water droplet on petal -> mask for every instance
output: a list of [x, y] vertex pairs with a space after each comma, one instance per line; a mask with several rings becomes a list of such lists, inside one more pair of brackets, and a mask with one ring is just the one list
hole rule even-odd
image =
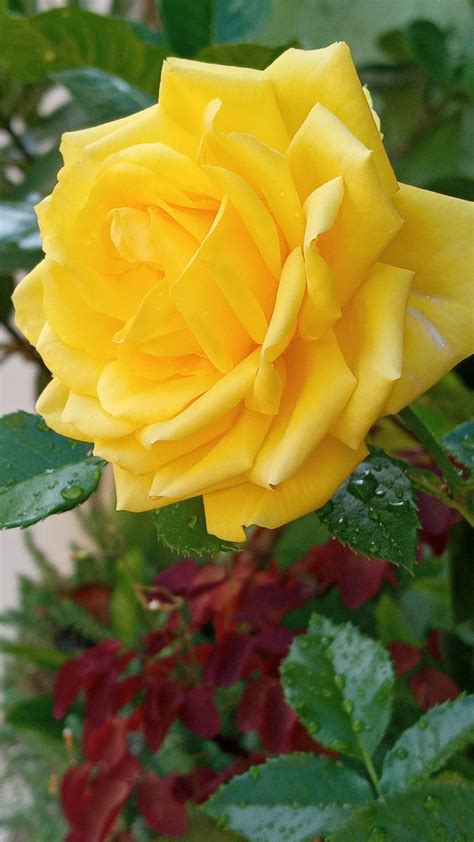
[[396, 757], [403, 760], [407, 758], [408, 756], [408, 752], [405, 748], [401, 747], [395, 751]]

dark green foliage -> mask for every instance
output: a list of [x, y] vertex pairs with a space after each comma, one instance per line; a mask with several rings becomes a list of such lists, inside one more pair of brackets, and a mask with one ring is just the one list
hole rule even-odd
[[375, 802], [355, 813], [353, 818], [338, 831], [329, 837], [328, 842], [441, 842], [470, 842], [474, 825], [474, 790], [464, 785], [437, 784], [433, 783], [407, 792], [395, 794], [384, 801]]
[[197, 497], [156, 510], [155, 515], [155, 522], [159, 540], [169, 548], [184, 556], [214, 556], [221, 552], [228, 552], [236, 549], [236, 545], [230, 542], [225, 541], [207, 533], [203, 502], [201, 497]]
[[384, 792], [398, 791], [414, 785], [425, 779], [445, 765], [449, 758], [474, 740], [474, 696], [457, 698], [453, 703], [448, 702], [429, 711], [411, 728], [404, 732], [398, 741], [386, 755], [382, 772], [381, 785]]
[[307, 754], [292, 754], [288, 756], [268, 760], [265, 765], [252, 767], [248, 772], [235, 778], [207, 802], [204, 809], [209, 815], [217, 817], [223, 825], [241, 833], [254, 842], [308, 842], [337, 828], [351, 813], [354, 805], [364, 804], [371, 798], [371, 792], [368, 783], [352, 771], [325, 758]]
[[[36, 216], [32, 206], [24, 202], [2, 201], [0, 205], [0, 273], [5, 274], [21, 269], [27, 270], [31, 268], [40, 260], [42, 255]], [[2, 304], [2, 316], [6, 309], [6, 303]], [[5, 292], [2, 292], [2, 301], [5, 296]], [[6, 285], [6, 281], [2, 281], [2, 285]], [[11, 296], [11, 286], [9, 290]]]
[[363, 636], [349, 623], [338, 627], [328, 619], [314, 614], [311, 619], [307, 634], [296, 639], [283, 666], [282, 677], [286, 698], [294, 708], [312, 736], [327, 747], [361, 760], [371, 755], [384, 735], [390, 719], [393, 672], [388, 655], [381, 645]]
[[131, 84], [157, 95], [162, 62], [168, 52], [165, 48], [148, 43], [141, 39], [126, 21], [108, 18], [71, 6], [66, 8], [55, 9], [27, 18], [15, 18], [2, 15], [0, 22], [0, 68], [25, 82], [38, 82], [56, 71], [85, 66], [95, 67], [119, 76]]
[[318, 514], [330, 533], [356, 551], [369, 556], [389, 561], [402, 566], [411, 571], [415, 562], [418, 522], [414, 491], [404, 465], [375, 449], [356, 469], [331, 500]]
[[55, 513], [69, 510], [83, 502], [96, 489], [104, 462], [90, 455], [90, 445], [70, 440], [51, 431], [40, 417], [23, 412], [17, 412], [0, 419], [0, 528], [25, 527]]
[[87, 111], [89, 119], [96, 123], [106, 122], [127, 116], [151, 105], [156, 102], [156, 97], [133, 86], [121, 78], [94, 68], [78, 68], [58, 72], [53, 74], [53, 78], [68, 89], [76, 102]]

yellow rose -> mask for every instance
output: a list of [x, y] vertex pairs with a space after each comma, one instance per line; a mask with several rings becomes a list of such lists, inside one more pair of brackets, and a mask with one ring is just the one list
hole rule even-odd
[[242, 525], [279, 526], [324, 504], [367, 453], [363, 440], [375, 419], [403, 408], [472, 350], [472, 318], [467, 249], [472, 238], [472, 217], [469, 203], [396, 183], [369, 100], [360, 84], [346, 43], [314, 51], [287, 50], [265, 72], [170, 59], [164, 65], [158, 105], [116, 122], [65, 135], [61, 144], [65, 164], [54, 192], [37, 207], [46, 259], [22, 281], [15, 295], [18, 325], [37, 348], [54, 377], [39, 399], [38, 410], [56, 432], [95, 443], [95, 453], [113, 463], [119, 508], [140, 511], [203, 494], [209, 532], [229, 540], [243, 539]]

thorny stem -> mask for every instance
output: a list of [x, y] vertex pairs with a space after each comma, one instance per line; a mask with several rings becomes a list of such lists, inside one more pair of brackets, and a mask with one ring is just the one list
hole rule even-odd
[[461, 478], [445, 452], [432, 435], [418, 416], [413, 408], [407, 407], [398, 414], [404, 424], [416, 437], [430, 455], [441, 471], [445, 481], [454, 499], [458, 497], [462, 486], [462, 482]]

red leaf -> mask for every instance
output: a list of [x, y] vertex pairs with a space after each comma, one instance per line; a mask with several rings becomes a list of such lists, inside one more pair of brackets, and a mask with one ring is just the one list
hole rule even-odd
[[411, 680], [410, 684], [414, 697], [422, 709], [427, 710], [446, 701], [455, 699], [459, 695], [461, 691], [457, 684], [446, 674], [436, 669], [430, 668], [426, 668], [414, 676]]
[[304, 586], [298, 582], [290, 583], [279, 581], [266, 584], [251, 588], [242, 600], [237, 615], [238, 619], [253, 623], [257, 623], [270, 614], [278, 615], [287, 610], [300, 604], [305, 592]]
[[408, 643], [400, 641], [394, 641], [387, 645], [390, 656], [393, 662], [396, 674], [399, 677], [410, 671], [420, 663], [420, 652], [418, 648]]
[[113, 702], [113, 712], [115, 713], [125, 706], [129, 704], [135, 696], [144, 686], [144, 678], [140, 675], [135, 675], [116, 683]]
[[239, 704], [236, 715], [236, 719], [239, 729], [245, 733], [261, 729], [262, 712], [267, 690], [273, 680], [266, 676], [262, 676], [251, 681], [247, 684]]
[[95, 727], [99, 727], [114, 710], [114, 701], [116, 693], [116, 687], [118, 672], [115, 665], [111, 665], [109, 670], [95, 679], [86, 689], [86, 716]]
[[90, 720], [86, 719], [83, 734], [83, 747], [86, 758], [92, 763], [103, 763], [113, 765], [117, 764], [121, 760], [127, 749], [127, 721], [123, 719], [110, 719], [103, 723], [99, 728], [95, 728], [91, 725]]
[[320, 585], [324, 588], [334, 584], [339, 588], [343, 604], [350, 609], [357, 609], [378, 593], [387, 569], [387, 563], [376, 559], [371, 559], [353, 552], [334, 539], [329, 544], [311, 550], [311, 571], [316, 577]]
[[428, 652], [436, 659], [441, 661], [443, 658], [441, 648], [441, 634], [439, 629], [434, 629], [428, 636], [426, 646]]
[[148, 773], [139, 784], [137, 792], [137, 801], [138, 807], [145, 820], [150, 827], [162, 834], [174, 837], [179, 837], [185, 833], [187, 825], [185, 804], [175, 798], [172, 791], [174, 778], [159, 778], [152, 773]]
[[181, 720], [186, 727], [193, 732], [204, 739], [211, 739], [219, 732], [220, 726], [220, 716], [212, 695], [208, 689], [202, 686], [198, 686], [193, 688], [186, 692], [181, 709], [180, 716]]
[[239, 634], [235, 632], [228, 632], [221, 641], [215, 645], [210, 658], [205, 667], [205, 680], [219, 687], [226, 687], [230, 686], [240, 679], [247, 662], [254, 648], [255, 641], [252, 637]]
[[196, 577], [200, 570], [199, 565], [194, 561], [190, 559], [184, 559], [177, 562], [163, 571], [155, 578], [154, 583], [155, 586], [164, 588], [173, 593], [173, 594], [185, 596], [191, 588]]
[[61, 782], [61, 801], [62, 807], [67, 818], [71, 824], [75, 822], [80, 815], [84, 798], [86, 793], [91, 766], [87, 763], [83, 763], [68, 770], [64, 775]]
[[107, 780], [95, 784], [91, 794], [82, 808], [81, 814], [77, 819], [77, 824], [70, 835], [71, 842], [104, 842], [112, 829], [117, 818], [130, 792], [130, 786], [124, 780]]
[[87, 689], [98, 675], [106, 673], [114, 664], [115, 656], [120, 649], [122, 645], [119, 641], [107, 640], [90, 649], [79, 657], [66, 662], [60, 669], [56, 678], [54, 697], [54, 716], [59, 719], [64, 717], [70, 705], [81, 689]]
[[290, 750], [290, 738], [293, 727], [297, 721], [296, 713], [289, 706], [284, 699], [280, 683], [276, 681], [273, 685], [268, 688], [262, 712], [262, 720], [260, 730], [262, 742], [267, 751], [277, 754], [286, 753]]
[[272, 654], [285, 656], [293, 639], [293, 634], [281, 626], [275, 625], [267, 625], [260, 631], [255, 640], [255, 646], [258, 651], [267, 654]]
[[165, 680], [150, 683], [146, 693], [144, 705], [145, 737], [151, 751], [157, 751], [164, 737], [174, 721], [178, 717], [183, 699], [183, 692], [180, 686]]

